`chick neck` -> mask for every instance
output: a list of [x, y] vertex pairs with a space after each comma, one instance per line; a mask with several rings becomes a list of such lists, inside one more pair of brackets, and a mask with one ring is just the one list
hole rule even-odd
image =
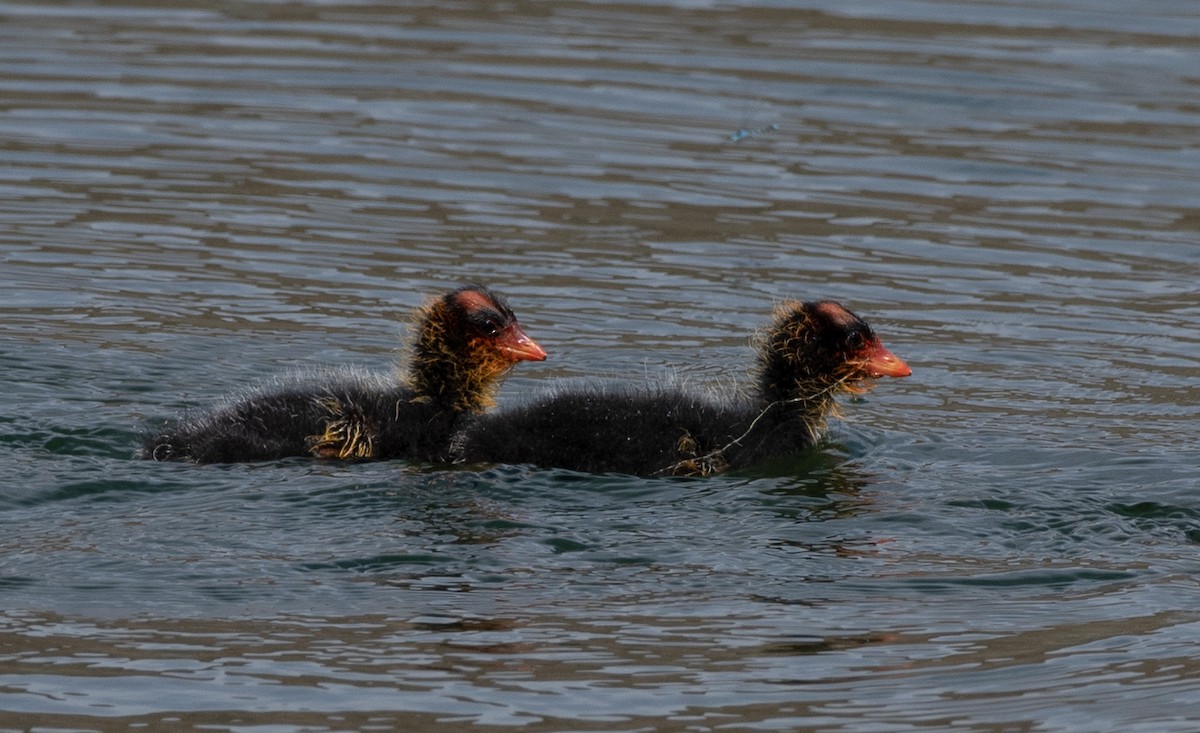
[[819, 430], [830, 416], [835, 415], [837, 410], [836, 396], [840, 391], [855, 392], [860, 390], [851, 382], [853, 367], [828, 339], [808, 307], [802, 307], [779, 319], [761, 339], [758, 349], [758, 375], [755, 394], [759, 407], [779, 420], [802, 418], [814, 432]]
[[489, 349], [486, 338], [472, 333], [464, 316], [442, 298], [423, 309], [423, 315], [410, 357], [406, 381], [414, 393], [413, 400], [432, 403], [454, 412], [477, 412], [493, 406], [502, 378], [512, 366], [494, 349]]

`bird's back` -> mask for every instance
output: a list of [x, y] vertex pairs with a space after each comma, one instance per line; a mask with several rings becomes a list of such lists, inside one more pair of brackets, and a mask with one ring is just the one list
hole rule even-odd
[[[674, 387], [612, 386], [583, 388], [548, 395], [527, 404], [478, 417], [455, 439], [455, 458], [467, 462], [527, 464], [597, 473], [611, 472], [646, 476], [705, 475], [748, 465], [774, 454], [772, 428], [779, 425], [778, 416], [766, 414], [750, 400], [716, 401], [704, 393]], [[795, 436], [781, 438], [796, 449]]]
[[141, 457], [159, 460], [189, 460], [201, 463], [214, 463], [273, 460], [289, 457], [311, 455], [344, 458], [411, 458], [421, 460], [445, 460], [448, 441], [454, 427], [452, 417], [428, 403], [413, 401], [410, 389], [382, 376], [345, 372], [311, 377], [291, 384], [266, 387], [231, 400], [213, 410], [194, 417], [187, 417], [149, 436], [144, 443]]

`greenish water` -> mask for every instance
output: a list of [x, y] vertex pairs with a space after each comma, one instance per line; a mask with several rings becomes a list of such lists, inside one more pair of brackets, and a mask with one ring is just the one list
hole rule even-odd
[[[688, 5], [568, 3], [459, 4], [233, 3], [184, 10], [165, 4], [0, 5], [0, 374], [0, 467], [0, 727], [93, 730], [450, 730], [1191, 731], [1200, 726], [1198, 425], [1200, 394], [1197, 54], [1200, 14], [1183, 0], [1138, 5], [943, 2]], [[562, 379], [676, 379], [733, 386], [753, 364], [748, 341], [781, 297], [837, 298], [865, 317], [915, 373], [848, 405], [818, 450], [754, 475], [648, 480], [499, 466], [480, 471], [407, 464], [281, 463], [202, 467], [133, 461], [141, 429], [263, 380], [336, 363], [390, 369], [410, 310], [430, 294], [471, 279], [500, 289], [551, 360], [519, 366], [501, 395], [507, 405]]]

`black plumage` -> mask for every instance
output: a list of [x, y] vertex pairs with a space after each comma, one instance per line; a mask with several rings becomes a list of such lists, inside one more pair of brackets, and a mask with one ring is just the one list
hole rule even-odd
[[835, 302], [787, 302], [778, 307], [775, 320], [758, 342], [758, 377], [749, 392], [720, 399], [713, 395], [676, 386], [592, 386], [558, 391], [521, 406], [479, 416], [471, 420], [453, 442], [455, 457], [463, 462], [529, 464], [598, 473], [609, 472], [649, 476], [674, 475], [705, 475], [752, 466], [802, 450], [814, 442], [834, 408], [836, 394], [864, 392], [869, 380], [882, 376], [906, 377], [912, 371], [881, 344], [868, 324]]
[[446, 461], [449, 443], [463, 416], [479, 412], [494, 404], [494, 395], [505, 375], [517, 361], [545, 359], [545, 352], [522, 332], [514, 315], [501, 298], [481, 285], [468, 285], [446, 294], [423, 307], [404, 379], [345, 371], [320, 373], [294, 382], [260, 388], [199, 415], [187, 417], [146, 437], [140, 456], [155, 460], [187, 460], [203, 463], [258, 461], [303, 456], [337, 459], [375, 459], [404, 458], [427, 461]]

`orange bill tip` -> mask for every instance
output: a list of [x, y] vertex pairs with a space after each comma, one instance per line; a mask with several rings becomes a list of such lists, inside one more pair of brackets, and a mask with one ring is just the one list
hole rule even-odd
[[544, 361], [547, 357], [547, 352], [532, 339], [525, 334], [519, 326], [514, 323], [503, 331], [499, 342], [501, 349], [511, 357], [513, 361]]
[[864, 368], [868, 373], [870, 377], [906, 377], [912, 374], [911, 368], [903, 361], [896, 356], [876, 339], [874, 344], [868, 346], [866, 350]]

